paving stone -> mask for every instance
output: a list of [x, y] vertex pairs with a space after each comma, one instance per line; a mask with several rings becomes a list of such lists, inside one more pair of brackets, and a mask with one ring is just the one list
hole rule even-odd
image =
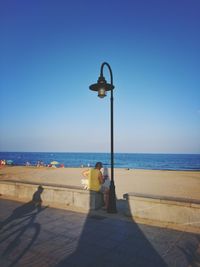
[[87, 214], [64, 210], [48, 208], [42, 209], [39, 212], [21, 203], [0, 199], [0, 219], [1, 223], [0, 236], [0, 266], [3, 267], [47, 267], [95, 267], [134, 267], [158, 267], [179, 267], [198, 266], [200, 263], [200, 235], [146, 225], [137, 224], [133, 221], [120, 219], [119, 217], [103, 214], [91, 213]]

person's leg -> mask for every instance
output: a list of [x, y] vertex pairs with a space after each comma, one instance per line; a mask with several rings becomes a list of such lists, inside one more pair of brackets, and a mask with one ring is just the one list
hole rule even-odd
[[107, 209], [108, 208], [109, 198], [109, 189], [105, 189], [104, 194], [104, 198], [105, 208]]

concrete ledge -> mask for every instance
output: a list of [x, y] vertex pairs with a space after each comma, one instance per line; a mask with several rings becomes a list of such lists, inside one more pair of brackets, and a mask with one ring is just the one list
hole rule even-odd
[[178, 198], [167, 196], [162, 196], [145, 194], [133, 193], [129, 193], [124, 195], [124, 197], [127, 201], [127, 207], [125, 212], [127, 216], [130, 216], [134, 218], [138, 218], [157, 221], [168, 223], [178, 224], [179, 225], [184, 226], [200, 227], [200, 200], [182, 198]]
[[103, 198], [101, 193], [92, 191], [85, 190], [80, 187], [76, 186], [71, 186], [52, 184], [47, 183], [43, 184], [30, 182], [25, 182], [10, 180], [0, 180], [0, 193], [2, 197], [9, 198], [9, 197], [16, 200], [25, 201], [29, 201], [32, 199], [33, 195], [37, 190], [39, 185], [44, 189], [41, 195], [42, 200], [44, 205], [49, 205], [53, 207], [65, 208], [70, 207], [81, 208], [86, 211], [98, 209], [102, 207], [103, 202]]

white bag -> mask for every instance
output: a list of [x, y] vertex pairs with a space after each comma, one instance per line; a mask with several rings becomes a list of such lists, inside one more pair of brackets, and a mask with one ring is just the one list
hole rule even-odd
[[87, 190], [88, 188], [88, 179], [81, 179], [81, 184], [83, 185], [83, 189]]

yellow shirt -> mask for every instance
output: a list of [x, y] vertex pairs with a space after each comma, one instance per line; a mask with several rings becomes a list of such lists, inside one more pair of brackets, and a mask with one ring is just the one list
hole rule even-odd
[[101, 184], [99, 180], [99, 178], [100, 170], [96, 169], [90, 169], [88, 177], [88, 188], [89, 190], [98, 191], [100, 190]]

